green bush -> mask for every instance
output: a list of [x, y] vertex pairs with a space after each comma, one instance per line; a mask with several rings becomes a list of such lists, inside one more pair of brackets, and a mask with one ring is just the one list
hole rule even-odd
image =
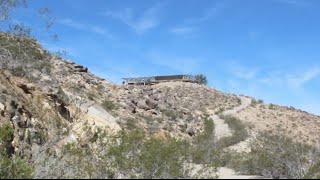
[[32, 77], [32, 74], [28, 73], [31, 69], [35, 69], [43, 73], [47, 74], [51, 74], [53, 66], [49, 60], [50, 55], [45, 51], [42, 50], [40, 45], [33, 39], [24, 36], [22, 37], [18, 36], [14, 36], [6, 33], [0, 33], [0, 47], [8, 51], [10, 55], [7, 59], [10, 63], [6, 66], [14, 75], [23, 77], [26, 76], [30, 79], [34, 79], [38, 77]]
[[53, 65], [48, 61], [36, 61], [38, 62], [34, 63], [33, 67], [41, 72], [47, 74], [51, 74], [53, 67]]
[[304, 177], [304, 179], [320, 179], [320, 160], [318, 160], [318, 162], [309, 169], [307, 173]]
[[102, 105], [103, 108], [108, 111], [112, 111], [117, 109], [118, 108], [115, 103], [109, 100], [104, 100], [101, 105]]
[[271, 104], [269, 104], [268, 108], [271, 110], [275, 110], [276, 106], [277, 105]]
[[133, 178], [181, 178], [184, 176], [183, 165], [183, 161], [185, 157], [183, 153], [185, 148], [186, 144], [173, 138], [166, 139], [166, 140], [153, 137], [149, 138], [151, 139], [146, 138], [145, 133], [141, 130], [135, 129], [126, 133], [125, 131], [120, 132], [119, 137], [115, 139], [115, 141], [111, 147], [109, 148], [109, 152], [106, 159], [110, 159], [113, 161], [112, 166], [120, 173]]
[[182, 115], [180, 112], [174, 110], [168, 109], [164, 109], [163, 108], [162, 113], [166, 116], [171, 120], [174, 121], [178, 119], [180, 117], [181, 119]]
[[33, 169], [25, 160], [21, 158], [16, 156], [10, 157], [4, 155], [0, 155], [0, 179], [25, 179], [32, 178], [33, 170]]
[[[89, 126], [86, 130], [86, 136], [89, 137], [84, 143], [70, 142], [63, 146], [62, 151], [63, 155], [56, 159], [50, 162], [50, 167], [53, 167], [50, 172], [52, 177], [56, 177], [68, 179], [72, 178], [79, 179], [86, 178], [91, 179], [95, 179], [112, 178], [113, 174], [110, 168], [109, 160], [106, 155], [106, 150], [107, 142], [104, 141], [107, 137], [106, 132], [101, 129], [97, 129], [97, 131], [93, 131]], [[59, 172], [64, 171], [66, 168], [66, 172]]]
[[248, 133], [246, 129], [246, 126], [238, 119], [234, 117], [230, 116], [223, 116], [223, 115], [219, 117], [224, 120], [233, 131], [233, 132], [232, 136], [222, 138], [217, 142], [217, 146], [222, 149], [236, 144], [247, 139], [248, 137]]
[[14, 130], [10, 124], [8, 123], [6, 123], [0, 127], [0, 145], [4, 144], [8, 144], [9, 143], [13, 140]]
[[208, 83], [207, 77], [205, 75], [201, 74], [195, 76], [196, 80], [199, 84], [207, 85]]
[[265, 101], [258, 99], [260, 100], [253, 99], [251, 102], [251, 106], [255, 107], [255, 106], [259, 104], [263, 104], [264, 102]]
[[[109, 158], [110, 156], [113, 160], [113, 165], [118, 169], [124, 172], [131, 172], [136, 168], [139, 163], [139, 152], [143, 143], [143, 141], [145, 137], [144, 131], [137, 129], [134, 130], [129, 132], [122, 131], [119, 133], [119, 137], [115, 139], [113, 143], [114, 145], [110, 147], [108, 155]], [[119, 143], [117, 142], [120, 141]]]
[[152, 179], [157, 178], [184, 178], [183, 163], [184, 157], [183, 155], [185, 144], [182, 142], [175, 139], [163, 140], [156, 138], [151, 138], [144, 143], [141, 152], [140, 157], [139, 157], [143, 174], [143, 178], [148, 178]]
[[26, 61], [36, 61], [45, 58], [45, 54], [40, 50], [39, 46], [36, 41], [36, 40], [29, 38], [20, 37], [9, 35], [10, 34], [1, 33], [0, 36], [0, 47], [5, 47], [10, 52], [13, 57], [13, 58], [20, 59]]
[[12, 69], [12, 74], [16, 76], [23, 77], [26, 75], [26, 71], [25, 70], [22, 66], [18, 66], [18, 67]]
[[14, 130], [10, 124], [6, 123], [0, 127], [0, 179], [12, 179], [31, 178], [32, 176], [33, 170], [31, 166], [23, 159], [17, 156], [10, 154], [9, 153], [9, 148], [11, 148], [11, 142], [13, 139], [14, 134]]
[[251, 148], [252, 149], [250, 153], [237, 154], [237, 155], [232, 157], [229, 166], [245, 174], [254, 174], [263, 176], [269, 178], [290, 178], [299, 179], [305, 177], [305, 170], [308, 166], [308, 161], [312, 152], [312, 148], [306, 145], [299, 143], [295, 142], [283, 134], [274, 135], [267, 133], [262, 133], [257, 136], [256, 140], [252, 143]]
[[220, 151], [217, 147], [215, 143], [215, 130], [214, 132], [215, 126], [213, 120], [207, 116], [203, 119], [204, 123], [204, 128], [203, 132], [196, 136], [192, 145], [191, 153], [192, 159], [193, 162], [199, 164], [203, 164], [216, 167], [218, 165], [219, 161]]

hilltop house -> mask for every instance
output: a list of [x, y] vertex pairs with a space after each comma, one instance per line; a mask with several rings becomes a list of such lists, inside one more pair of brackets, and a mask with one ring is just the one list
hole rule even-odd
[[129, 78], [123, 78], [124, 81], [123, 82], [124, 85], [151, 85], [160, 83], [165, 82], [185, 82], [198, 83], [198, 81], [196, 77], [195, 76], [187, 75], [170, 75], [168, 76], [157, 76], [147, 77]]

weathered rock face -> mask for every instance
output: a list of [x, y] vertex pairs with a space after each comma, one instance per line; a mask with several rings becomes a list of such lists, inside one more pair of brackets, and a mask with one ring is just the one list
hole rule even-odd
[[[138, 119], [139, 126], [147, 128], [146, 130], [154, 133], [155, 126], [157, 126], [158, 131], [167, 133], [175, 137], [179, 136], [187, 138], [194, 136], [202, 129], [203, 124], [202, 120], [204, 115], [220, 110], [220, 108], [229, 109], [239, 104], [239, 101], [237, 97], [233, 95], [227, 95], [204, 86], [190, 83], [166, 83], [150, 86], [120, 86], [113, 90], [110, 90], [111, 98], [114, 98], [120, 105], [119, 112], [118, 114], [124, 125], [127, 120], [134, 119]], [[192, 130], [186, 131], [186, 127], [193, 127]]]
[[5, 107], [1, 102], [0, 104], [0, 115], [3, 116], [4, 116]]

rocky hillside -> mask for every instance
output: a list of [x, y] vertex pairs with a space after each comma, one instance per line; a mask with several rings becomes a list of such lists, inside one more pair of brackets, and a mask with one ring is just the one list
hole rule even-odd
[[[284, 129], [284, 134], [289, 137], [291, 143], [302, 143], [314, 150], [320, 138], [320, 117], [291, 108], [264, 104], [251, 98], [224, 93], [203, 85], [177, 82], [159, 84], [151, 86], [134, 86], [116, 85], [92, 74], [87, 68], [51, 54], [45, 50], [33, 39], [16, 37], [0, 32], [0, 127], [6, 127], [0, 133], [0, 149], [5, 152], [2, 156], [12, 162], [17, 156], [25, 163], [21, 171], [25, 170], [24, 166], [30, 166], [32, 170], [29, 175], [35, 178], [111, 178], [138, 177], [149, 178], [192, 177], [226, 177], [225, 171], [232, 172], [231, 177], [241, 174], [270, 177], [276, 177], [277, 173], [282, 177], [297, 177], [290, 174], [272, 170], [267, 173], [256, 171], [249, 172], [239, 169], [227, 169], [233, 159], [240, 159], [230, 154], [233, 150], [250, 153], [252, 143], [263, 131], [279, 136], [279, 129]], [[307, 155], [308, 163], [302, 165], [305, 171], [312, 167], [314, 172], [316, 159]], [[7, 165], [0, 162], [0, 178], [16, 176], [18, 174], [2, 174]]]

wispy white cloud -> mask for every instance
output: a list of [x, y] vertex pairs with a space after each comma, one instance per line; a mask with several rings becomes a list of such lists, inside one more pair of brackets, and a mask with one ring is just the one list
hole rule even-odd
[[192, 27], [175, 27], [169, 30], [169, 31], [174, 34], [179, 35], [184, 35], [192, 33], [194, 30], [194, 28]]
[[260, 83], [267, 85], [271, 87], [274, 86], [286, 88], [292, 90], [298, 90], [303, 89], [304, 85], [311, 82], [315, 79], [319, 77], [320, 77], [320, 68], [316, 67], [317, 68], [311, 68], [298, 73], [274, 71], [271, 71], [266, 75], [257, 79], [257, 82]]
[[57, 21], [58, 23], [71, 28], [83, 31], [87, 31], [93, 33], [105, 36], [109, 38], [113, 38], [113, 35], [105, 28], [100, 26], [94, 25], [85, 24], [74, 20], [69, 18], [64, 18], [66, 19], [61, 19]]
[[160, 23], [160, 12], [164, 6], [164, 3], [158, 3], [153, 6], [147, 9], [138, 15], [138, 13], [131, 8], [127, 8], [122, 11], [115, 12], [113, 11], [107, 11], [101, 14], [107, 17], [110, 17], [114, 19], [120, 20], [120, 21], [136, 31], [139, 34], [146, 32], [151, 29], [157, 27]]
[[295, 73], [286, 71], [274, 70], [270, 70], [264, 73], [257, 68], [253, 68], [247, 67], [241, 65], [233, 64], [230, 69], [235, 78], [246, 80], [250, 80], [251, 83], [269, 85], [267, 86], [273, 87], [271, 86], [283, 87], [291, 89], [291, 90], [303, 88], [304, 85], [319, 77], [320, 77], [320, 69], [319, 67], [315, 67], [307, 69], [298, 73]]
[[301, 74], [297, 75], [289, 75], [287, 76], [287, 80], [288, 84], [292, 87], [300, 88], [301, 87], [307, 83], [320, 76], [320, 68], [313, 68], [306, 71]]
[[86, 29], [86, 26], [83, 24], [77, 22], [71, 19], [67, 18], [59, 20], [58, 19], [58, 23], [64, 25], [75, 29], [82, 30]]
[[310, 4], [306, 1], [302, 0], [274, 0], [277, 2], [289, 5], [300, 7], [304, 7]]
[[[224, 80], [224, 84], [228, 87], [225, 89], [235, 92], [244, 94], [263, 99], [267, 102], [272, 103], [276, 103], [290, 106], [294, 106], [316, 114], [320, 114], [319, 108], [320, 104], [313, 98], [317, 96], [317, 92], [314, 88], [315, 84], [320, 78], [320, 66], [309, 67], [292, 70], [288, 69], [263, 69], [263, 67], [258, 67], [257, 70], [251, 70], [255, 68], [241, 64], [232, 63], [234, 66], [226, 66], [231, 74]], [[242, 68], [235, 67], [234, 65], [238, 65]], [[309, 85], [313, 85], [311, 89]]]
[[187, 19], [186, 18], [186, 23], [191, 24], [197, 24], [205, 22], [209, 20], [219, 13], [221, 10], [225, 8], [225, 4], [220, 2], [218, 3], [217, 3], [213, 5], [207, 9], [206, 9], [202, 15], [198, 17], [194, 17]]
[[200, 66], [203, 61], [201, 59], [193, 57], [184, 57], [167, 54], [160, 53], [154, 52], [150, 52], [152, 53], [148, 53], [147, 58], [148, 60], [149, 58], [150, 62], [156, 65], [163, 66], [175, 71], [179, 73], [194, 73], [198, 70]]
[[169, 33], [170, 32], [177, 35], [184, 35], [188, 34], [189, 35], [193, 33], [198, 25], [205, 22], [210, 20], [222, 10], [225, 6], [225, 4], [220, 2], [213, 5], [207, 9], [200, 15], [185, 19], [183, 23], [178, 26], [174, 27], [169, 29]]
[[242, 79], [247, 80], [256, 78], [258, 72], [258, 68], [256, 67], [247, 67], [235, 62], [231, 62], [228, 66], [229, 66], [229, 70], [233, 75], [235, 77], [239, 79]]

